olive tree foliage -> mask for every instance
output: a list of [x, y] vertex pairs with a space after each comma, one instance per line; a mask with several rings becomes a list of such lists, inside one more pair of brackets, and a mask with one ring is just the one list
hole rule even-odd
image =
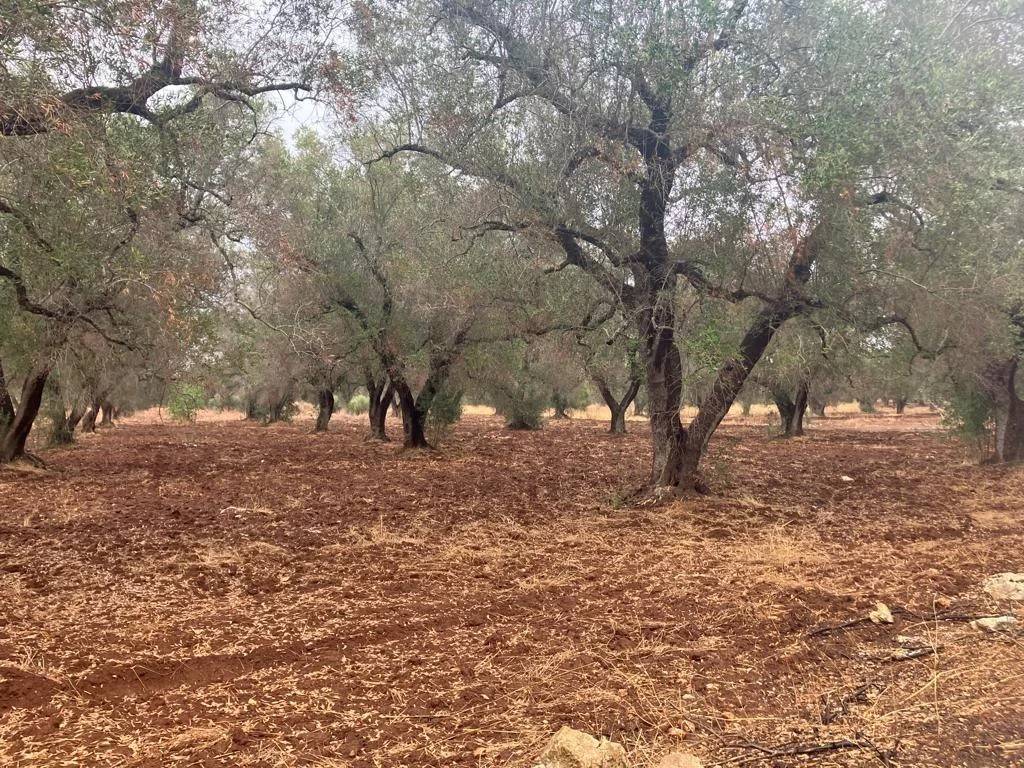
[[[400, 130], [380, 133], [380, 159], [417, 154], [491, 189], [493, 202], [480, 224], [549, 243], [561, 250], [561, 261], [548, 265], [584, 271], [634, 319], [641, 344], [652, 437], [651, 486], [679, 490], [703, 487], [699, 465], [710, 439], [780, 327], [796, 316], [831, 311], [862, 324], [906, 321], [896, 313], [905, 282], [951, 252], [942, 247], [926, 257], [917, 247], [926, 233], [939, 229], [950, 200], [970, 199], [992, 182], [976, 182], [978, 168], [998, 165], [1001, 145], [999, 116], [1019, 102], [1011, 24], [978, 23], [989, 16], [1004, 18], [1002, 3], [851, 3], [838, 0], [622, 3], [455, 0], [409, 0], [376, 5], [359, 32], [370, 67], [385, 85], [380, 94]], [[679, 419], [685, 375], [676, 305], [681, 295], [743, 306], [747, 321], [733, 355], [723, 360], [689, 425]]]
[[[130, 356], [136, 366], [143, 350], [153, 348], [157, 339], [189, 323], [197, 292], [209, 287], [206, 254], [181, 234], [173, 195], [153, 183], [156, 169], [146, 141], [133, 124], [121, 122], [107, 125], [101, 134], [85, 128], [65, 134], [22, 139], [1, 139], [5, 161], [0, 170], [0, 327], [0, 365], [5, 373], [0, 391], [0, 422], [6, 424], [0, 458], [6, 461], [21, 456], [42, 400], [45, 386], [59, 360], [67, 361], [67, 346], [85, 344]], [[16, 378], [23, 382], [17, 410], [8, 389]], [[100, 388], [86, 394], [95, 402], [106, 398]], [[83, 387], [91, 374], [82, 373]]]
[[329, 92], [344, 74], [345, 64], [332, 45], [346, 6], [314, 0], [288, 0], [274, 3], [230, 1], [204, 4], [193, 0], [145, 0], [136, 3], [117, 0], [75, 0], [65, 3], [15, 2], [0, 30], [0, 136], [32, 136], [50, 132], [63, 133], [93, 119], [116, 113], [130, 115], [163, 130], [173, 130], [173, 124], [213, 102], [255, 105], [253, 100], [266, 93], [290, 92], [298, 96]]
[[363, 373], [370, 400], [371, 433], [385, 439], [384, 420], [392, 392], [402, 407], [404, 444], [409, 447], [428, 447], [426, 426], [434, 401], [450, 394], [467, 348], [530, 331], [543, 307], [536, 302], [536, 273], [531, 252], [513, 249], [506, 236], [464, 228], [463, 214], [480, 206], [480, 191], [440, 174], [432, 164], [418, 163], [368, 168], [338, 159], [335, 146], [307, 135], [293, 153], [280, 145], [267, 144], [257, 172], [265, 183], [254, 188], [249, 206], [239, 206], [236, 243], [221, 243], [244, 293], [254, 294], [249, 305], [254, 315], [265, 318], [263, 307], [271, 295], [286, 296], [272, 325], [291, 337], [317, 338], [324, 353]]

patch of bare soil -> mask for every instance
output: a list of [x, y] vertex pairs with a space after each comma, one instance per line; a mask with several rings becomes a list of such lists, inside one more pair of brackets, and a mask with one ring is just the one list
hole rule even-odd
[[[967, 619], [1014, 609], [989, 600], [979, 585], [992, 572], [1024, 570], [1024, 476], [1021, 471], [969, 465], [928, 416], [843, 416], [813, 423], [805, 439], [774, 440], [762, 419], [733, 420], [717, 436], [709, 466], [715, 495], [649, 511], [623, 508], [615, 503], [646, 471], [644, 424], [618, 439], [596, 421], [553, 422], [538, 433], [511, 433], [489, 416], [467, 416], [441, 452], [419, 454], [364, 440], [363, 420], [338, 417], [329, 435], [311, 436], [308, 422], [267, 428], [225, 419], [185, 427], [138, 419], [47, 454], [48, 472], [0, 471], [0, 763], [15, 766], [530, 766], [548, 737], [563, 723], [622, 742], [639, 768], [673, 748], [695, 752], [709, 765], [988, 766], [1024, 764], [1024, 649], [1020, 630], [988, 635], [971, 628]], [[895, 622], [877, 625], [865, 618], [878, 601], [890, 606]], [[833, 746], [803, 758], [785, 755], [808, 744]]]

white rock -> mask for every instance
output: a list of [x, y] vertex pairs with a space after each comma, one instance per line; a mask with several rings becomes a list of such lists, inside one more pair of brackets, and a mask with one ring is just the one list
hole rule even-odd
[[703, 763], [699, 758], [692, 754], [677, 752], [673, 752], [663, 757], [661, 761], [657, 763], [656, 768], [703, 768]]
[[619, 744], [603, 738], [599, 740], [591, 735], [571, 728], [564, 725], [551, 739], [541, 756], [539, 768], [627, 768], [624, 748]]
[[996, 632], [1008, 629], [1019, 622], [1014, 616], [996, 616], [980, 618], [970, 622], [970, 626], [976, 629], [991, 632]]
[[1024, 573], [1003, 572], [993, 575], [985, 581], [983, 587], [986, 593], [998, 600], [1024, 600]]
[[875, 604], [875, 609], [868, 614], [868, 618], [875, 624], [890, 624], [894, 623], [894, 619], [888, 606], [881, 602]]

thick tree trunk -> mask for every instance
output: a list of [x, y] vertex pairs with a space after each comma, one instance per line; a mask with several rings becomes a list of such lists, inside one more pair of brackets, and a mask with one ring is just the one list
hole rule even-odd
[[825, 418], [825, 411], [828, 404], [823, 400], [819, 400], [816, 398], [809, 396], [808, 403], [813, 415], [818, 418]]
[[101, 414], [99, 426], [104, 427], [109, 426], [113, 426], [114, 414], [114, 406], [108, 401], [104, 401], [101, 406]]
[[81, 424], [81, 429], [82, 433], [91, 433], [95, 432], [97, 420], [99, 416], [101, 406], [100, 401], [94, 400], [90, 405], [83, 418]]
[[369, 398], [369, 409], [368, 413], [370, 426], [370, 437], [384, 442], [389, 440], [386, 431], [386, 423], [389, 407], [394, 400], [395, 390], [390, 381], [385, 376], [378, 380], [371, 375], [366, 375], [366, 385]]
[[0, 440], [15, 419], [16, 413], [14, 404], [9, 392], [2, 363], [0, 360]]
[[395, 382], [395, 388], [400, 404], [403, 423], [404, 440], [403, 444], [405, 448], [416, 449], [423, 449], [431, 447], [426, 437], [425, 430], [428, 411], [417, 403], [419, 399], [413, 395], [411, 389], [403, 381]]
[[610, 430], [611, 434], [626, 434], [626, 414], [629, 407], [636, 397], [641, 385], [640, 381], [636, 379], [631, 380], [623, 397], [619, 400], [615, 397], [606, 383], [601, 377], [593, 376], [593, 380], [611, 413]]
[[780, 389], [773, 391], [773, 399], [779, 411], [783, 436], [788, 437], [802, 436], [804, 432], [803, 423], [808, 404], [808, 385], [805, 381], [798, 385], [795, 395], [791, 398], [788, 393]]
[[1009, 359], [993, 363], [986, 367], [982, 377], [983, 386], [993, 403], [995, 414], [995, 450], [994, 461], [1001, 463], [1024, 461], [1024, 402], [1018, 395], [1016, 387], [1016, 376], [1020, 361], [1020, 354]]
[[752, 369], [761, 358], [781, 324], [792, 314], [792, 310], [784, 306], [771, 305], [763, 308], [757, 315], [741, 341], [738, 356], [725, 362], [718, 371], [710, 392], [699, 402], [697, 415], [684, 430], [685, 440], [680, 453], [675, 485], [681, 490], [706, 491], [706, 486], [699, 471], [700, 463], [706, 451], [711, 437], [729, 411], [743, 387]]
[[905, 409], [908, 403], [908, 399], [903, 397], [898, 397], [895, 401], [895, 409], [897, 415], [902, 415], [905, 411]]
[[335, 399], [333, 391], [327, 387], [318, 391], [318, 413], [315, 424], [315, 432], [326, 432], [335, 408]]
[[0, 463], [6, 463], [25, 456], [25, 446], [35, 420], [39, 412], [46, 383], [50, 371], [47, 365], [33, 370], [24, 383], [17, 412], [13, 420], [0, 439]]
[[795, 404], [787, 392], [783, 388], [772, 389], [771, 395], [779, 414], [780, 420], [780, 427], [784, 436], [790, 436], [796, 408]]
[[66, 413], [62, 408], [54, 417], [50, 440], [50, 445], [66, 445], [74, 442], [74, 432], [85, 413], [84, 407], [77, 403]]
[[51, 445], [62, 445], [69, 444], [74, 442], [74, 433], [85, 414], [85, 407], [79, 403], [75, 403], [69, 412], [65, 414], [63, 412], [55, 418], [50, 439]]
[[67, 426], [72, 434], [84, 417], [86, 410], [83, 404], [76, 403], [73, 407], [67, 419]]

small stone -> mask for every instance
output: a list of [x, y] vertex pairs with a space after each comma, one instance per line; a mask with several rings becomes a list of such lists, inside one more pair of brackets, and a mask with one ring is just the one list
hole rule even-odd
[[663, 757], [661, 761], [657, 764], [656, 768], [703, 768], [703, 763], [699, 758], [692, 754], [679, 752], [673, 752]]
[[879, 602], [875, 604], [875, 609], [868, 614], [868, 618], [875, 624], [890, 624], [894, 623], [894, 619], [888, 606], [883, 603]]
[[1003, 572], [993, 575], [984, 582], [983, 587], [986, 593], [998, 600], [1024, 600], [1024, 573]]
[[851, 477], [846, 475], [842, 475], [841, 477], [840, 475], [840, 480], [845, 483], [850, 483], [854, 482], [854, 478]]
[[574, 729], [564, 725], [551, 739], [540, 758], [540, 765], [544, 768], [627, 768], [625, 750], [621, 745], [603, 738], [599, 740], [591, 735]]
[[976, 629], [991, 632], [997, 632], [1006, 630], [1018, 623], [1018, 620], [1013, 616], [997, 616], [993, 617], [988, 617], [980, 618], [970, 622], [970, 626]]
[[911, 648], [920, 648], [928, 646], [928, 641], [919, 636], [913, 635], [896, 635], [896, 642], [903, 646]]

